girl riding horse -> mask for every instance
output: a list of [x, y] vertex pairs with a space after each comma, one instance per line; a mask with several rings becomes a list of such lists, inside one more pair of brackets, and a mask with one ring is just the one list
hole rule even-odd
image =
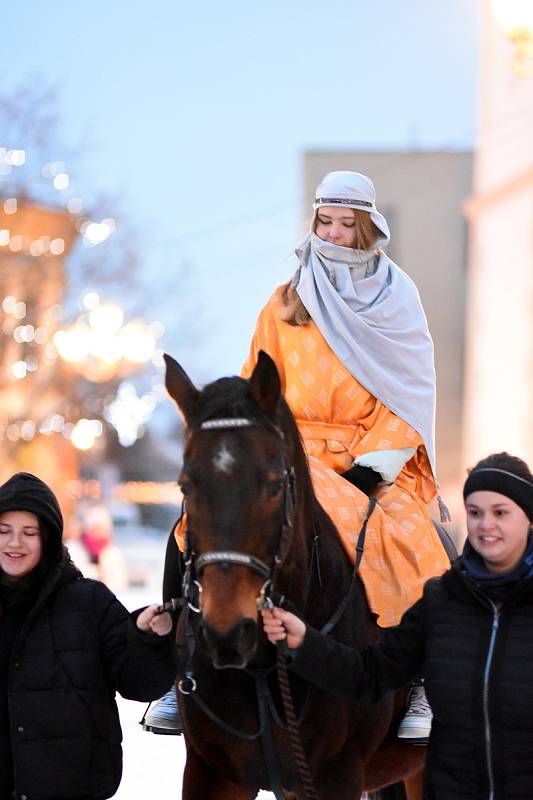
[[[317, 187], [311, 231], [297, 249], [298, 268], [292, 280], [276, 290], [260, 314], [242, 376], [251, 375], [261, 349], [269, 354], [277, 366], [283, 393], [295, 417], [308, 456], [316, 495], [336, 525], [347, 554], [353, 559], [355, 537], [365, 515], [369, 495], [376, 497], [378, 505], [369, 524], [366, 549], [359, 571], [372, 614], [383, 629], [398, 623], [404, 611], [420, 597], [426, 579], [442, 573], [450, 564], [429, 516], [428, 505], [437, 495], [434, 440], [435, 384], [432, 343], [418, 292], [412, 281], [383, 251], [390, 237], [386, 220], [376, 207], [373, 181], [357, 172], [330, 172]], [[432, 718], [420, 685], [413, 688], [413, 703], [399, 730], [399, 736], [422, 741], [428, 736]], [[173, 536], [168, 542], [163, 591], [165, 601], [179, 592], [179, 556]], [[183, 548], [183, 524], [175, 530], [179, 547]], [[161, 724], [173, 725], [166, 705]], [[158, 719], [158, 707], [151, 710], [147, 723]]]
[[[300, 759], [292, 754], [293, 732], [288, 732], [280, 702], [276, 674], [276, 652], [260, 631], [258, 608], [281, 597], [314, 625], [346, 643], [361, 646], [379, 637], [379, 629], [369, 611], [363, 587], [328, 515], [316, 499], [305, 453], [296, 424], [280, 392], [279, 376], [271, 357], [261, 352], [249, 381], [237, 377], [221, 379], [198, 391], [176, 362], [168, 356], [166, 385], [187, 420], [186, 443], [179, 480], [187, 507], [184, 562], [184, 594], [177, 632], [180, 699], [187, 749], [183, 786], [183, 800], [253, 800], [260, 788], [270, 788], [279, 800], [283, 797], [352, 800], [365, 789], [373, 790], [419, 774], [426, 751], [394, 737], [402, 697], [389, 697], [374, 705], [347, 703], [311, 689], [307, 681], [290, 680], [290, 688], [313, 795], [306, 790]], [[373, 520], [372, 502], [364, 513]]]

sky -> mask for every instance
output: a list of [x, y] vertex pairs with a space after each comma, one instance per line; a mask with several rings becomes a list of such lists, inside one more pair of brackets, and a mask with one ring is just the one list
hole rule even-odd
[[[147, 321], [161, 320], [167, 325], [163, 345], [198, 382], [238, 371], [245, 357], [257, 314], [274, 288], [294, 272], [293, 249], [301, 233], [302, 153], [307, 149], [359, 148], [364, 149], [471, 148], [475, 140], [478, 3], [486, 0], [449, 0], [445, 3], [422, 0], [296, 0], [183, 2], [179, 0], [94, 0], [90, 3], [61, 0], [20, 0], [3, 6], [0, 91], [10, 91], [29, 80], [42, 81], [56, 90], [61, 121], [60, 135], [66, 151], [81, 148], [75, 174], [79, 193], [106, 192], [118, 199], [121, 211], [138, 241], [146, 301], [142, 310]], [[120, 291], [119, 303], [129, 296], [127, 280]], [[6, 142], [6, 147], [24, 147], [24, 143]], [[357, 169], [356, 160], [345, 168]]]

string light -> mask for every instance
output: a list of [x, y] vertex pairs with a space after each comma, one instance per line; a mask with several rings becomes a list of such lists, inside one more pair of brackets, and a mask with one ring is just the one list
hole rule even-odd
[[78, 449], [84, 451], [89, 450], [94, 446], [96, 439], [102, 436], [103, 431], [103, 427], [100, 420], [81, 418], [74, 426], [71, 432], [70, 437], [72, 444]]
[[7, 175], [11, 172], [11, 168], [21, 166], [25, 163], [26, 159], [25, 151], [22, 149], [12, 149], [8, 150], [4, 147], [0, 147], [0, 174]]
[[54, 188], [61, 191], [66, 189], [69, 184], [69, 178], [68, 174], [64, 173], [60, 173], [55, 175], [53, 179], [53, 184]]
[[100, 223], [87, 220], [81, 226], [80, 231], [83, 237], [84, 244], [91, 247], [102, 243], [115, 231], [115, 224], [114, 220], [110, 218], [106, 218]]
[[[164, 334], [164, 326], [157, 321], [148, 325], [141, 320], [133, 320], [124, 324], [124, 312], [115, 304], [101, 302], [98, 293], [91, 290], [82, 295], [81, 305], [88, 311], [66, 328], [54, 330], [63, 308], [57, 303], [42, 314], [50, 327], [41, 324], [37, 326], [27, 319], [28, 310], [26, 303], [12, 294], [6, 295], [0, 302], [0, 308], [4, 315], [0, 331], [17, 344], [32, 348], [23, 359], [17, 359], [5, 368], [11, 382], [23, 381], [31, 373], [38, 371], [40, 365], [53, 362], [58, 356], [90, 380], [104, 381], [133, 371], [145, 363], [163, 364], [162, 352], [156, 348], [156, 340]], [[103, 401], [100, 397], [87, 398], [86, 407], [102, 413], [104, 422], [116, 431], [122, 446], [130, 446], [143, 435], [145, 425], [158, 403], [165, 395], [163, 380], [159, 375], [153, 378], [150, 391], [139, 397], [131, 382], [121, 382], [116, 394]], [[101, 421], [87, 418], [67, 420], [61, 413], [52, 413], [41, 419], [23, 419], [11, 420], [0, 429], [10, 442], [31, 441], [35, 436], [59, 434], [70, 440], [74, 447], [81, 450], [90, 450], [103, 435], [104, 429]]]
[[[61, 304], [55, 304], [46, 309], [37, 309], [39, 318], [34, 318], [33, 307], [29, 311], [25, 300], [8, 293], [0, 302], [0, 336], [8, 337], [20, 349], [4, 351], [13, 354], [13, 361], [3, 365], [4, 374], [10, 383], [24, 382], [29, 375], [49, 368], [59, 358], [88, 380], [99, 383], [122, 378], [149, 363], [162, 365], [162, 357], [155, 344], [165, 330], [160, 323], [147, 324], [141, 319], [124, 322], [123, 310], [113, 304], [101, 302], [98, 293], [90, 290], [81, 299], [86, 313], [69, 325], [57, 328], [63, 311]], [[41, 418], [0, 419], [0, 432], [11, 442], [30, 442], [37, 436], [61, 436], [67, 439], [79, 450], [90, 450], [104, 435], [104, 425], [115, 429], [122, 443], [132, 444], [143, 433], [144, 425], [161, 397], [161, 378], [157, 379], [150, 392], [138, 397], [135, 392], [121, 384], [117, 393], [105, 401], [95, 396], [84, 400], [85, 414], [74, 406], [66, 413], [60, 409]], [[40, 173], [73, 220], [85, 246], [94, 247], [106, 242], [116, 229], [115, 220], [108, 216], [98, 221], [83, 213], [85, 201], [72, 190], [72, 181], [65, 162], [57, 161], [44, 164]], [[5, 216], [0, 233], [0, 255], [28, 256], [34, 261], [62, 257], [68, 245], [62, 237], [22, 235], [17, 215], [24, 211], [24, 205], [10, 189], [10, 196], [0, 198], [0, 210]], [[7, 177], [27, 162], [25, 149], [0, 147], [0, 180]], [[114, 418], [115, 411], [119, 406], [128, 410], [128, 431]], [[98, 414], [102, 414], [102, 419], [92, 418], [89, 406]]]
[[[180, 504], [182, 500], [182, 493], [175, 482], [129, 481], [114, 486], [111, 492], [112, 498], [127, 503], [158, 504]], [[70, 496], [78, 500], [87, 499], [97, 500], [102, 498], [102, 487], [101, 482], [94, 480], [74, 480], [67, 483], [67, 491]]]
[[135, 388], [131, 383], [124, 382], [119, 386], [116, 399], [111, 402], [105, 412], [105, 417], [116, 430], [120, 443], [124, 446], [130, 446], [141, 436], [145, 424], [151, 415], [156, 405], [156, 400], [150, 393], [141, 397], [137, 395]]

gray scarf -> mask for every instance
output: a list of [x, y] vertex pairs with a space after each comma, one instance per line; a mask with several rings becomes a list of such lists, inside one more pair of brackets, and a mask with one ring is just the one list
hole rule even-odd
[[327, 342], [351, 374], [374, 396], [418, 432], [423, 439], [435, 478], [435, 375], [432, 342], [417, 288], [413, 282], [384, 252], [360, 251], [330, 243], [311, 233], [295, 251], [301, 265], [292, 280], [298, 295]]

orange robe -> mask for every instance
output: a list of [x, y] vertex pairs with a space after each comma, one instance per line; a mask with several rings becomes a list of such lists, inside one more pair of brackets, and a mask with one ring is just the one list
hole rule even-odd
[[280, 286], [259, 315], [248, 358], [242, 370], [243, 377], [249, 378], [261, 349], [272, 357], [279, 371], [283, 392], [298, 425], [307, 453], [315, 492], [321, 504], [335, 523], [346, 551], [353, 562], [358, 534], [368, 506], [368, 497], [338, 474], [350, 468], [356, 457], [371, 451], [415, 447], [416, 453], [403, 468], [393, 484], [378, 486], [376, 493], [378, 502], [368, 525], [364, 554], [359, 570], [370, 608], [377, 615], [379, 626], [387, 627], [397, 624], [405, 610], [421, 596], [424, 583], [431, 577], [443, 573], [450, 565], [431, 521], [427, 506], [436, 494], [435, 482], [424, 445], [419, 434], [367, 391], [347, 370], [326, 342], [313, 321], [301, 326], [293, 326], [281, 320], [278, 312], [282, 306]]

